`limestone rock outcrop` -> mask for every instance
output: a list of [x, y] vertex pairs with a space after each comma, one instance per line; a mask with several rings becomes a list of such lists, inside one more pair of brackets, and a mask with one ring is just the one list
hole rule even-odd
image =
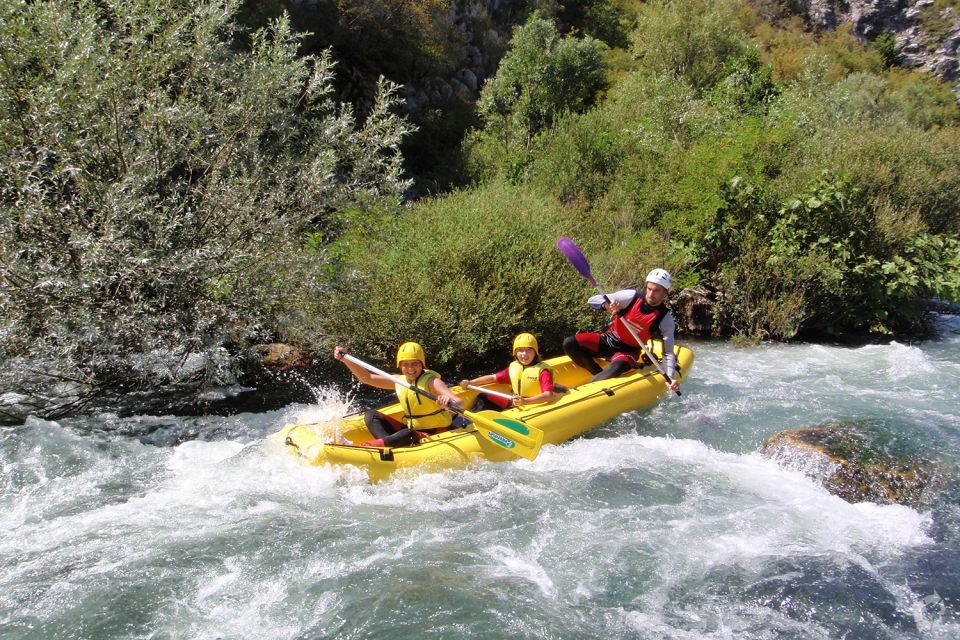
[[933, 0], [802, 0], [799, 5], [805, 8], [807, 20], [814, 29], [832, 29], [843, 23], [850, 23], [855, 34], [867, 40], [872, 40], [884, 33], [893, 34], [896, 40], [899, 62], [905, 66], [919, 68], [953, 84], [955, 93], [960, 97], [960, 12], [949, 6], [940, 9]]

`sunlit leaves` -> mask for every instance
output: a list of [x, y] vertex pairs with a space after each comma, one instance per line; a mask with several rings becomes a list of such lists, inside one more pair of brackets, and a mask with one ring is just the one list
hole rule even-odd
[[496, 76], [485, 85], [481, 95], [479, 108], [489, 128], [499, 130], [501, 134], [528, 142], [533, 135], [554, 123], [565, 112], [581, 112], [592, 104], [598, 93], [605, 85], [604, 73], [605, 69], [601, 54], [605, 47], [601, 42], [591, 38], [562, 37], [552, 22], [535, 14], [521, 27], [517, 28], [511, 40], [509, 51], [502, 60]]
[[298, 56], [298, 41], [283, 18], [241, 41], [235, 38], [236, 1], [136, 0], [120, 2], [51, 0], [4, 3], [0, 11], [0, 87], [6, 106], [0, 114], [0, 232], [0, 301], [5, 329], [3, 349], [8, 353], [46, 353], [83, 362], [98, 355], [163, 348], [189, 351], [262, 332], [282, 332], [282, 296], [321, 290], [325, 283], [305, 272], [324, 270], [322, 253], [301, 256], [304, 233], [324, 229], [335, 211], [375, 200], [396, 204], [408, 183], [402, 178], [398, 147], [409, 126], [395, 114], [395, 87], [381, 81], [371, 112], [362, 121], [333, 100], [333, 61], [327, 52], [318, 57]]

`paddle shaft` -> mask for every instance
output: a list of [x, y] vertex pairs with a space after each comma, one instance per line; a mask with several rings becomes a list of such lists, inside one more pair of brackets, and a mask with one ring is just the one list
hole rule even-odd
[[500, 392], [494, 390], [488, 389], [474, 385], [467, 385], [467, 388], [473, 390], [495, 396], [502, 398], [506, 400], [513, 400], [513, 396]]
[[[374, 366], [356, 358], [347, 353], [343, 353], [342, 357], [350, 362], [368, 370], [369, 371], [388, 378], [403, 386], [436, 402], [437, 397], [402, 378], [397, 377]], [[456, 413], [463, 415], [464, 410], [454, 405], [448, 405], [446, 408]]]
[[[625, 318], [621, 318], [623, 324], [636, 342], [637, 342], [644, 353], [647, 357], [664, 377], [668, 386], [672, 381], [653, 354], [647, 348], [645, 344], [640, 338], [634, 330], [631, 322]], [[595, 286], [598, 292], [602, 295], [609, 305], [610, 299], [599, 285], [594, 281]], [[678, 390], [676, 395], [681, 395]]]

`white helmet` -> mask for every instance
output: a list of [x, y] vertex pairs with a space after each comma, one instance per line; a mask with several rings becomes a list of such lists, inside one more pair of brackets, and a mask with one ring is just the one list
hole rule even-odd
[[648, 273], [645, 281], [654, 283], [662, 286], [669, 291], [672, 285], [672, 279], [669, 273], [665, 270], [661, 268], [656, 268]]

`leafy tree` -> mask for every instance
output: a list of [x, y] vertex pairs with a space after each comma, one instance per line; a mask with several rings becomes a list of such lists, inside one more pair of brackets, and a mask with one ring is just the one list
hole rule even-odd
[[897, 47], [895, 34], [890, 32], [884, 32], [877, 37], [871, 44], [872, 48], [879, 54], [885, 66], [889, 68], [897, 64], [899, 56]]
[[552, 22], [535, 12], [523, 26], [515, 30], [508, 53], [504, 56], [495, 77], [484, 86], [478, 108], [489, 131], [499, 131], [501, 136], [508, 139], [521, 140], [527, 147], [536, 133], [550, 126], [565, 112], [582, 112], [593, 104], [598, 94], [605, 86], [603, 52], [606, 47], [599, 41], [589, 37], [581, 39], [571, 36], [562, 37]]
[[628, 27], [628, 20], [631, 15], [629, 3], [625, 0], [565, 0], [562, 4], [557, 16], [570, 26], [579, 29], [586, 34], [602, 41], [611, 47], [625, 48], [629, 46]]
[[638, 22], [633, 34], [632, 53], [650, 70], [656, 72], [673, 72], [685, 78], [695, 89], [702, 90], [712, 87], [723, 75], [727, 58], [740, 55], [747, 45], [748, 36], [740, 20], [741, 11], [739, 3], [734, 0], [655, 0], [644, 5], [639, 14]]
[[397, 202], [407, 183], [401, 177], [397, 148], [408, 127], [391, 110], [396, 101], [393, 86], [381, 82], [375, 106], [362, 125], [332, 97], [333, 62], [328, 55], [300, 57], [286, 19], [244, 37], [249, 46], [240, 47], [232, 18], [239, 4], [234, 0], [131, 0], [122, 2], [47, 0], [2, 3], [0, 16], [0, 184], [0, 308], [3, 324], [0, 347], [6, 355], [51, 355], [73, 363], [96, 380], [132, 352], [168, 351], [175, 357], [232, 339], [283, 332], [289, 298], [318, 294], [324, 287], [322, 247], [304, 245], [307, 230], [336, 234], [333, 213], [372, 202]]
[[331, 41], [336, 43], [336, 50], [348, 56], [352, 63], [366, 69], [375, 69], [399, 81], [413, 78], [416, 74], [437, 73], [449, 73], [453, 71], [463, 45], [463, 34], [448, 17], [452, 4], [450, 0], [420, 0], [413, 2], [406, 0], [337, 0], [328, 4], [336, 4], [336, 31], [330, 34]]
[[773, 80], [773, 67], [763, 63], [757, 48], [748, 48], [740, 55], [729, 59], [724, 66], [724, 77], [713, 87], [712, 96], [715, 102], [729, 104], [744, 112], [749, 112], [764, 108], [777, 94], [778, 90]]

